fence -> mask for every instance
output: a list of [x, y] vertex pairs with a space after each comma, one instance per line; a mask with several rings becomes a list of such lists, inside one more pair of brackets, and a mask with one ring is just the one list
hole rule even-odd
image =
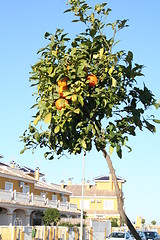
[[[11, 226], [0, 226], [0, 240], [80, 240], [80, 228], [76, 227], [70, 229], [66, 227], [54, 227], [36, 226], [29, 226], [31, 227], [25, 226], [17, 226], [19, 227]], [[91, 228], [85, 228], [83, 234], [83, 240], [93, 240], [93, 229]]]

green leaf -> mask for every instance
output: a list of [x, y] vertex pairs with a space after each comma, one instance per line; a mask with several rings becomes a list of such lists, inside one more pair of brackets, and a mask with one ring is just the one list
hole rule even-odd
[[117, 83], [116, 79], [112, 77], [112, 87], [116, 87]]
[[155, 126], [149, 123], [148, 121], [144, 120], [145, 124], [146, 124], [146, 128], [153, 133], [157, 132], [156, 131], [156, 130]]
[[72, 11], [70, 10], [72, 9], [68, 9], [63, 12], [65, 13]]
[[113, 148], [110, 144], [109, 150], [110, 156], [111, 156], [114, 150], [114, 146]]
[[49, 113], [45, 116], [44, 121], [46, 124], [50, 124], [51, 118], [52, 118], [52, 114], [50, 113]]
[[33, 122], [34, 125], [36, 126], [38, 123], [40, 119], [40, 115], [39, 114]]
[[103, 99], [102, 103], [104, 108], [105, 108], [107, 104], [107, 100], [105, 99]]
[[100, 55], [98, 54], [100, 53], [96, 54], [93, 55], [93, 59], [98, 59]]
[[56, 126], [54, 130], [54, 132], [55, 134], [59, 132], [60, 131], [60, 127], [58, 126]]
[[30, 125], [29, 127], [30, 133], [34, 133], [35, 132], [35, 128], [34, 127]]
[[40, 140], [40, 136], [38, 132], [36, 132], [33, 136], [36, 141], [39, 142]]
[[85, 140], [82, 140], [81, 143], [82, 148], [85, 149], [86, 149], [87, 145], [86, 146]]
[[75, 94], [73, 94], [71, 98], [73, 102], [76, 102], [77, 100], [77, 95]]
[[44, 35], [45, 39], [46, 38], [51, 35], [50, 33], [46, 32]]
[[126, 58], [126, 61], [130, 64], [133, 59], [133, 53], [130, 51], [128, 51], [128, 54]]
[[122, 150], [120, 145], [118, 143], [116, 146], [116, 150], [117, 154], [119, 157], [120, 158], [122, 158]]
[[82, 96], [80, 95], [78, 95], [78, 99], [82, 107], [84, 104], [84, 100]]
[[78, 108], [74, 110], [74, 113], [79, 114], [80, 113], [80, 109]]
[[20, 151], [20, 154], [23, 154], [25, 150], [26, 149], [24, 149]]
[[109, 75], [111, 76], [112, 73], [114, 69], [114, 66], [112, 66], [109, 70]]
[[73, 22], [79, 22], [81, 20], [76, 19], [74, 20], [71, 21]]
[[132, 148], [127, 145], [125, 146], [130, 150], [127, 152], [131, 152], [132, 150]]
[[51, 67], [48, 68], [48, 74], [50, 75], [52, 73], [53, 69], [52, 65]]
[[153, 105], [155, 106], [156, 110], [160, 107], [160, 99], [159, 101], [154, 103]]
[[160, 124], [160, 120], [158, 119], [153, 119], [154, 122]]

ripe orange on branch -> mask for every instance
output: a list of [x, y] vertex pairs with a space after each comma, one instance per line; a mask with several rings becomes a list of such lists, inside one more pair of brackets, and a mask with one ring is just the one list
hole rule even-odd
[[63, 86], [67, 86], [67, 83], [68, 77], [64, 77], [63, 79], [58, 80], [58, 85], [59, 87]]
[[68, 101], [63, 99], [64, 98], [58, 98], [60, 99], [56, 100], [55, 105], [58, 110], [62, 110], [60, 109], [65, 108], [65, 106], [69, 104]]
[[89, 80], [89, 85], [90, 87], [94, 87], [97, 83], [97, 77], [93, 74], [89, 74], [87, 77], [88, 82]]

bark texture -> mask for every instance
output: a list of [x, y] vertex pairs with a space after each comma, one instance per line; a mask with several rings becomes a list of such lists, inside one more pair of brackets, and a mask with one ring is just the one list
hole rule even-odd
[[123, 206], [123, 199], [122, 194], [119, 188], [119, 186], [117, 180], [117, 179], [114, 168], [113, 169], [113, 165], [109, 155], [108, 155], [106, 150], [104, 148], [100, 150], [103, 152], [103, 156], [104, 156], [107, 162], [110, 172], [111, 175], [114, 183], [116, 195], [117, 196], [118, 210], [120, 215], [124, 222], [128, 227], [130, 231], [135, 238], [137, 240], [141, 240], [140, 236], [139, 235], [135, 229], [131, 222], [125, 213]]

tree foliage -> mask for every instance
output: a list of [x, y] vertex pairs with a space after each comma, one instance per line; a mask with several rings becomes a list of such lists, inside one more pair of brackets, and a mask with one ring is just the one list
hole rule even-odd
[[119, 227], [118, 220], [117, 218], [112, 218], [110, 219], [111, 223], [111, 227]]
[[157, 222], [154, 220], [152, 220], [151, 223], [152, 225], [156, 225]]
[[[109, 144], [109, 150], [110, 156], [115, 148], [117, 153], [121, 159], [123, 146], [130, 148], [127, 144], [128, 136], [136, 136], [136, 129], [142, 130], [145, 128], [153, 133], [156, 131], [155, 127], [155, 123], [160, 123], [153, 115], [147, 116], [147, 110], [154, 106], [158, 108], [154, 95], [141, 80], [143, 65], [134, 62], [132, 51], [116, 50], [118, 45], [117, 32], [128, 26], [126, 19], [113, 22], [108, 22], [108, 16], [112, 9], [107, 8], [107, 3], [97, 4], [93, 7], [89, 6], [86, 0], [68, 0], [69, 8], [64, 12], [70, 12], [74, 14], [73, 22], [82, 24], [84, 30], [76, 35], [74, 39], [70, 39], [67, 33], [62, 29], [57, 29], [55, 34], [45, 32], [45, 37], [48, 42], [47, 46], [39, 50], [40, 58], [32, 67], [31, 78], [30, 76], [31, 87], [37, 88], [34, 94], [36, 98], [35, 104], [31, 107], [37, 110], [33, 120], [29, 125], [29, 127], [20, 138], [24, 143], [24, 148], [21, 153], [28, 149], [34, 150], [39, 147], [41, 148], [46, 147], [45, 157], [51, 160], [54, 158], [54, 154], [61, 156], [67, 152], [70, 154], [80, 154], [83, 150], [90, 151], [94, 144], [97, 150], [102, 152], [106, 160], [114, 182], [119, 212], [122, 218], [129, 228], [136, 239], [141, 239], [124, 211], [122, 198], [113, 166], [105, 147]], [[94, 83], [91, 84], [88, 76], [94, 76]], [[60, 84], [64, 83], [65, 87], [60, 88]]]
[[[84, 31], [76, 35], [73, 40], [61, 29], [57, 29], [55, 34], [45, 33], [45, 37], [48, 41], [48, 45], [38, 51], [40, 58], [32, 67], [31, 78], [30, 76], [31, 87], [37, 88], [35, 94], [36, 98], [35, 104], [31, 107], [36, 109], [34, 119], [30, 124], [28, 130], [26, 130], [21, 138], [24, 143], [24, 149], [20, 152], [22, 153], [27, 149], [33, 149], [46, 147], [45, 157], [49, 159], [53, 159], [55, 154], [61, 156], [66, 152], [75, 154], [79, 154], [82, 150], [91, 151], [93, 143], [98, 151], [105, 147], [108, 143], [110, 147], [110, 155], [115, 148], [118, 156], [122, 158], [122, 147], [125, 146], [131, 150], [127, 143], [129, 135], [135, 136], [137, 128], [141, 130], [145, 128], [154, 133], [156, 128], [151, 121], [158, 121], [152, 116], [147, 116], [145, 113], [147, 109], [156, 104], [154, 96], [145, 84], [139, 84], [139, 78], [142, 74], [143, 65], [133, 62], [133, 54], [131, 51], [125, 52], [124, 50], [114, 51], [115, 47], [118, 42], [116, 38], [116, 33], [127, 26], [127, 20], [118, 20], [112, 23], [107, 22], [111, 9], [107, 7], [107, 3], [97, 4], [93, 7], [89, 6], [85, 0], [68, 0], [69, 8], [64, 12], [73, 12], [75, 17], [74, 22], [81, 22], [84, 26]], [[67, 79], [67, 88], [63, 93], [62, 104], [66, 99], [68, 103], [60, 111], [56, 108], [55, 103], [60, 97], [59, 92], [58, 81], [65, 78]], [[97, 77], [98, 81], [95, 87], [90, 87], [87, 78], [88, 74], [93, 74]]]
[[60, 214], [58, 210], [59, 209], [50, 208], [46, 210], [45, 209], [43, 219], [45, 226], [47, 226], [56, 225], [60, 220]]
[[141, 222], [143, 223], [141, 224], [145, 224], [145, 219], [143, 217]]

